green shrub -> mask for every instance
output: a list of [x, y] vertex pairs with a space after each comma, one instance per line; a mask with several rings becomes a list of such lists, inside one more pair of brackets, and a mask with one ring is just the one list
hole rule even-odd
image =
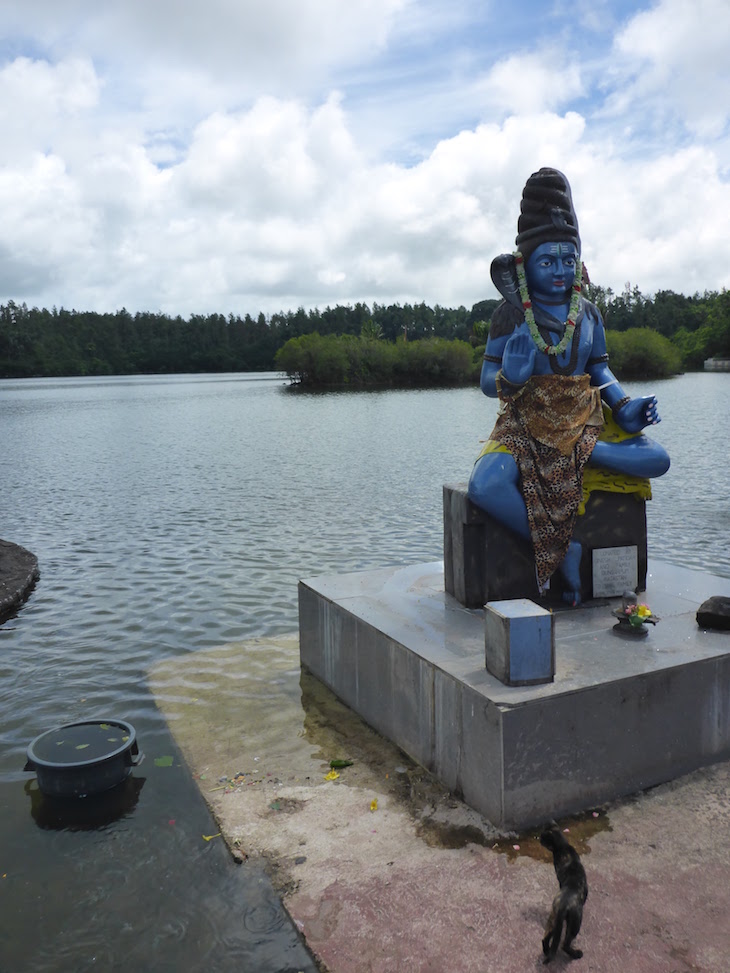
[[316, 332], [288, 340], [276, 354], [275, 360], [277, 368], [285, 372], [294, 381], [302, 384], [319, 386], [343, 384], [347, 379], [349, 363], [345, 349], [341, 340], [330, 336], [323, 337]]
[[276, 354], [276, 367], [287, 374], [292, 381], [308, 387], [343, 386], [355, 387], [401, 385], [458, 385], [477, 381], [478, 371], [471, 345], [466, 341], [431, 338], [408, 342], [391, 342], [351, 335], [323, 336], [313, 333], [288, 340]]
[[625, 379], [666, 377], [679, 373], [682, 368], [682, 356], [678, 348], [667, 338], [648, 328], [635, 328], [620, 332], [607, 330], [606, 336], [611, 368], [618, 377]]

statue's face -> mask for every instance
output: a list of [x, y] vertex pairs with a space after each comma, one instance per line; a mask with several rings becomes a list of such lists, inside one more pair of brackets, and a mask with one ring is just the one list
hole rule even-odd
[[525, 271], [532, 300], [554, 303], [564, 303], [569, 296], [576, 274], [578, 255], [575, 245], [569, 242], [543, 243], [535, 249], [526, 262]]

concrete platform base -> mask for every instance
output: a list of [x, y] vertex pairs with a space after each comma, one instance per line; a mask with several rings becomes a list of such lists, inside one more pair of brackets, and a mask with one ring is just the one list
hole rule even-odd
[[464, 608], [444, 591], [443, 563], [436, 563], [303, 580], [299, 585], [300, 649], [301, 663], [367, 722], [435, 775], [441, 783], [500, 828], [525, 828], [557, 816], [572, 813], [674, 778], [730, 754], [730, 634], [699, 630], [694, 614], [709, 595], [730, 595], [730, 580], [650, 561], [644, 600], [661, 619], [647, 638], [635, 641], [618, 637], [613, 631], [615, 598], [556, 613], [556, 681], [538, 686], [507, 687], [488, 673], [484, 664], [484, 611]]

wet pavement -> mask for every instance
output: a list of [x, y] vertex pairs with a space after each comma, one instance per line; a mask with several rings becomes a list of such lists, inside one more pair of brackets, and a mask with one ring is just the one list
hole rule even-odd
[[[468, 973], [472, 971], [508, 973], [542, 968], [541, 937], [557, 882], [547, 854], [537, 841], [538, 829], [503, 835], [363, 722], [299, 666], [298, 639], [294, 636], [231, 644], [159, 663], [149, 674], [152, 691], [218, 824], [232, 855], [265, 865], [286, 907], [322, 969], [334, 973]], [[590, 889], [578, 944], [585, 954], [576, 969], [598, 973], [728, 973], [730, 959], [730, 763], [718, 763], [677, 780], [558, 822], [583, 857]], [[559, 970], [571, 961], [561, 953], [551, 966]]]

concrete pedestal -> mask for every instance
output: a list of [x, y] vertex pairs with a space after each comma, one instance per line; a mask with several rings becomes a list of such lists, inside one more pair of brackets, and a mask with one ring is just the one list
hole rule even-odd
[[615, 637], [611, 612], [620, 598], [555, 613], [556, 675], [552, 684], [509, 688], [487, 672], [484, 662], [484, 611], [468, 610], [445, 592], [442, 563], [302, 580], [299, 585], [300, 650], [302, 664], [377, 730], [433, 773], [442, 783], [500, 828], [517, 829], [539, 824], [554, 816], [576, 812], [673, 778], [730, 754], [730, 634], [698, 629], [695, 617], [698, 606], [710, 595], [730, 595], [730, 580], [659, 563], [651, 563], [644, 598], [661, 620], [647, 638], [634, 642]]
[[[523, 598], [540, 600], [531, 545], [517, 536], [474, 505], [468, 498], [465, 482], [443, 486], [445, 589], [465, 607], [480, 608], [489, 601]], [[586, 512], [577, 519], [574, 537], [584, 545], [580, 571], [583, 592], [590, 598], [593, 584], [592, 551], [597, 548], [638, 546], [637, 578], [639, 590], [645, 590], [647, 566], [647, 535], [645, 502], [630, 494], [593, 492], [586, 506]], [[560, 602], [563, 590], [561, 575], [557, 571], [551, 579], [550, 588], [544, 599], [551, 604]]]

